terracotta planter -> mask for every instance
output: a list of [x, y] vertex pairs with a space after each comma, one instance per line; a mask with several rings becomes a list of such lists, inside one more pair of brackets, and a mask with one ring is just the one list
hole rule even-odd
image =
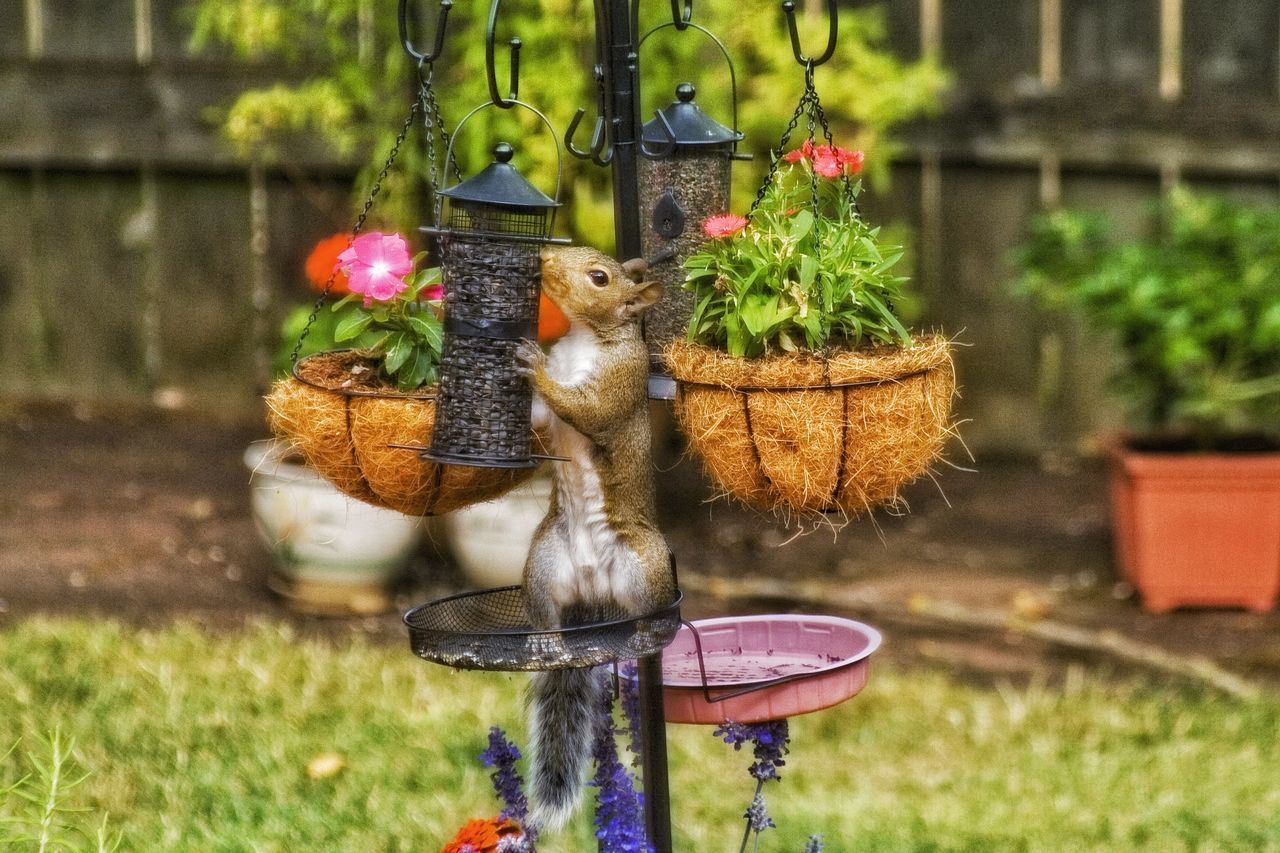
[[1244, 454], [1136, 452], [1117, 445], [1110, 450], [1110, 482], [1116, 559], [1124, 577], [1140, 592], [1145, 610], [1162, 613], [1180, 606], [1214, 606], [1243, 607], [1260, 612], [1274, 609], [1280, 592], [1280, 452]]

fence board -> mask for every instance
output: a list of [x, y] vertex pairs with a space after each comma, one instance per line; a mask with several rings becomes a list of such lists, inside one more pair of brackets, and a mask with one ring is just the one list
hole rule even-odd
[[45, 23], [46, 56], [78, 61], [92, 59], [131, 59], [135, 56], [134, 13], [133, 0], [41, 0]]
[[0, 21], [5, 22], [0, 28], [0, 58], [15, 58], [24, 56], [26, 52], [25, 15], [23, 5], [23, 0], [0, 0]]
[[169, 176], [158, 180], [158, 206], [152, 246], [160, 296], [159, 311], [160, 382], [247, 405], [256, 390], [245, 380], [252, 375], [253, 342], [247, 334], [253, 315], [247, 248], [249, 244], [247, 189], [242, 179], [205, 177], [197, 179]]
[[7, 224], [0, 232], [0, 253], [7, 261], [0, 265], [0, 362], [6, 366], [0, 373], [0, 389], [10, 392], [27, 390], [31, 384], [33, 372], [40, 363], [41, 342], [38, 291], [32, 266], [34, 262], [33, 231], [30, 215], [31, 199], [30, 180], [25, 176], [0, 173], [0, 221]]
[[1035, 404], [1038, 383], [1036, 333], [1005, 288], [1011, 273], [1006, 259], [1027, 218], [1037, 207], [1039, 180], [1032, 171], [983, 169], [951, 166], [944, 169], [942, 181], [942, 280], [935, 285], [940, 294], [931, 309], [945, 329], [972, 347], [960, 347], [956, 354], [957, 369], [965, 400], [964, 406], [975, 419], [964, 431], [973, 444], [1000, 454], [1033, 453], [1039, 447], [1040, 419]]
[[1158, 84], [1160, 47], [1159, 40], [1159, 0], [1131, 0], [1127, 3], [1108, 0], [1063, 0], [1063, 64], [1064, 82], [1069, 86], [1096, 92], [1100, 89], [1118, 89], [1156, 93]]
[[[219, 136], [207, 112], [230, 101], [237, 92], [279, 78], [268, 69], [217, 64], [139, 65], [129, 62], [86, 62], [45, 61], [0, 66], [0, 102], [19, 104], [19, 110], [0, 110], [0, 167], [21, 168], [35, 164], [73, 168], [131, 169], [142, 162], [173, 170], [243, 172], [244, 165]], [[347, 161], [336, 157], [321, 139], [297, 138], [285, 146], [285, 155], [299, 170], [346, 171]]]
[[1025, 90], [1029, 84], [1034, 85], [1039, 66], [1038, 39], [1038, 4], [1030, 2], [1011, 4], [1004, 0], [945, 0], [942, 4], [942, 24], [943, 60], [966, 89], [990, 91]]
[[160, 60], [182, 59], [188, 55], [187, 45], [190, 37], [192, 19], [191, 0], [150, 0], [152, 9], [151, 13], [154, 56]]
[[1183, 0], [1185, 20], [1184, 81], [1188, 95], [1206, 97], [1251, 95], [1275, 98], [1280, 96], [1280, 0]]
[[144, 256], [126, 241], [131, 219], [139, 212], [140, 198], [137, 182], [131, 176], [60, 173], [35, 177], [32, 190], [33, 244], [33, 270], [38, 282], [41, 337], [45, 345], [44, 365], [37, 365], [38, 388], [91, 398], [135, 394], [146, 391], [142, 328]]

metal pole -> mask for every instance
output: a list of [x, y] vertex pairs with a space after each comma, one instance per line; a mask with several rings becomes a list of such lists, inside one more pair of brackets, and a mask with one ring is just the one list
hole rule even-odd
[[[623, 260], [642, 256], [640, 208], [637, 163], [639, 144], [639, 68], [635, 11], [628, 0], [596, 0], [597, 41], [600, 53], [596, 60], [603, 76], [605, 118], [612, 156], [611, 160], [617, 255]], [[638, 683], [640, 703], [641, 754], [647, 835], [655, 853], [672, 853], [666, 733], [663, 700], [661, 652], [638, 660]]]
[[638, 663], [638, 671], [642, 743], [641, 748], [642, 755], [646, 828], [648, 838], [656, 853], [672, 853], [667, 751], [663, 698], [661, 652], [641, 659]]
[[597, 25], [604, 54], [597, 59], [603, 71], [606, 98], [605, 115], [612, 152], [613, 192], [617, 254], [622, 259], [638, 257], [642, 254], [640, 211], [637, 165], [639, 126], [639, 70], [634, 21], [628, 0], [597, 0]]

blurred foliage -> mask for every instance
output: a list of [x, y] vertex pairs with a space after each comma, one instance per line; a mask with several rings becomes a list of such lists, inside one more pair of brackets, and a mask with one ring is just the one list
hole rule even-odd
[[1280, 207], [1248, 205], [1179, 188], [1167, 195], [1156, 212], [1156, 226], [1147, 238], [1130, 242], [1114, 242], [1109, 221], [1094, 213], [1062, 210], [1044, 214], [1033, 221], [1030, 239], [1017, 251], [1017, 262], [1023, 272], [1014, 287], [1051, 310], [1076, 312], [1093, 329], [1116, 336], [1128, 364], [1119, 384], [1135, 404], [1146, 428], [1193, 434], [1203, 446], [1214, 446], [1224, 437], [1259, 433], [1280, 437]]
[[[354, 192], [365, 196], [412, 103], [415, 71], [398, 41], [395, 0], [190, 0], [194, 52], [227, 51], [242, 60], [281, 67], [281, 81], [242, 93], [219, 115], [227, 136], [244, 155], [270, 161], [285, 157], [291, 146], [325, 144], [333, 153], [365, 159]], [[555, 185], [556, 146], [576, 108], [586, 107], [578, 144], [585, 145], [595, 117], [593, 9], [585, 0], [540, 0], [504, 6], [498, 28], [498, 81], [506, 94], [509, 38], [522, 38], [520, 97], [548, 114], [556, 139], [526, 110], [483, 109], [468, 123], [455, 153], [465, 175], [485, 165], [494, 142], [504, 138], [518, 144], [517, 165], [546, 191]], [[946, 77], [934, 62], [904, 63], [888, 51], [883, 7], [842, 9], [837, 54], [815, 74], [835, 134], [844, 146], [866, 149], [871, 180], [884, 179], [892, 149], [889, 133], [895, 125], [934, 109]], [[732, 0], [698, 0], [694, 20], [719, 33], [736, 65], [739, 124], [757, 161], [736, 165], [736, 190], [750, 197], [764, 176], [769, 146], [776, 146], [803, 88], [803, 70], [792, 57], [784, 16], [771, 1], [746, 10]], [[671, 100], [677, 83], [689, 79], [698, 87], [701, 107], [728, 125], [732, 120], [728, 67], [714, 43], [694, 29], [678, 32], [670, 26], [657, 31], [642, 45], [643, 119]], [[433, 82], [451, 130], [472, 108], [488, 100], [483, 63], [486, 4], [458, 4], [450, 14], [444, 48]], [[567, 219], [560, 224], [580, 239], [610, 249], [613, 233], [608, 171], [566, 155], [563, 162]], [[375, 209], [384, 226], [406, 231], [423, 219], [425, 159], [422, 133], [413, 134]], [[439, 6], [435, 2], [411, 0], [417, 45], [430, 46]], [[826, 42], [826, 14], [799, 14], [803, 46], [817, 54]], [[670, 5], [653, 1], [640, 10], [642, 32], [669, 20]]]

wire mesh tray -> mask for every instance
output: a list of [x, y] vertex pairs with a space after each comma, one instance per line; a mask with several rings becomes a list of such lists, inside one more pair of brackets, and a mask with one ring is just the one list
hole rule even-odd
[[458, 594], [426, 603], [410, 610], [404, 617], [414, 654], [426, 660], [461, 669], [525, 671], [589, 667], [658, 653], [674, 639], [681, 626], [680, 610], [681, 593], [666, 607], [635, 618], [620, 610], [594, 623], [554, 630], [535, 629], [529, 621], [527, 600], [521, 585], [494, 589]]

